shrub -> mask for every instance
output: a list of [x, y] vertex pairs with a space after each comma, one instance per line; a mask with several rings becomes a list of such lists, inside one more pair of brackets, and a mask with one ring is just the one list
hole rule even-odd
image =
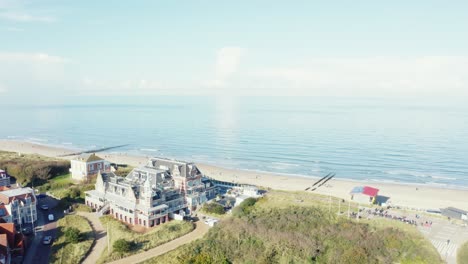
[[132, 246], [132, 243], [124, 239], [118, 239], [113, 243], [113, 247], [114, 251], [121, 253], [125, 253], [130, 251]]
[[72, 243], [78, 243], [81, 239], [81, 233], [77, 228], [73, 227], [69, 227], [65, 230], [64, 234], [67, 242]]
[[254, 198], [251, 197], [244, 200], [240, 205], [233, 209], [233, 215], [239, 217], [241, 217], [249, 214], [258, 199]]
[[458, 262], [456, 263], [463, 264], [468, 264], [468, 242], [466, 242], [460, 247], [457, 254], [457, 258]]
[[72, 199], [76, 199], [76, 198], [80, 197], [80, 193], [81, 193], [79, 189], [75, 187], [76, 188], [71, 188], [68, 196]]
[[223, 206], [215, 202], [210, 202], [212, 203], [207, 203], [203, 206], [203, 210], [208, 213], [217, 214], [223, 214], [225, 213], [224, 208]]

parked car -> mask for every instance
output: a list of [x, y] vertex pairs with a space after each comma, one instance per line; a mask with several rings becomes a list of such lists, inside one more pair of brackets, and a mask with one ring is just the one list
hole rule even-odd
[[22, 233], [27, 236], [32, 234], [32, 229], [28, 227], [26, 227], [22, 229]]
[[52, 237], [50, 236], [47, 236], [43, 237], [42, 243], [45, 245], [50, 245], [52, 241]]
[[39, 207], [43, 210], [48, 210], [49, 208], [47, 204], [44, 204]]
[[48, 216], [48, 220], [50, 221], [54, 221], [54, 215], [53, 214], [49, 214]]
[[46, 194], [38, 194], [37, 197], [39, 199], [45, 198], [46, 196]]

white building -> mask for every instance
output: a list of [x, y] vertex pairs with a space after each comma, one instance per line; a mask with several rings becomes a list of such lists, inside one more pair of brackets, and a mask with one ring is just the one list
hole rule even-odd
[[5, 222], [18, 224], [31, 223], [37, 221], [37, 215], [36, 206], [37, 200], [33, 190], [28, 187], [24, 188], [14, 188], [5, 190], [0, 192], [0, 216]]
[[0, 186], [10, 186], [10, 178], [8, 174], [3, 170], [0, 169]]
[[99, 157], [93, 153], [94, 154], [83, 154], [71, 160], [71, 165], [70, 172], [72, 176], [72, 179], [80, 181], [84, 181], [88, 180], [90, 176], [95, 176], [99, 171], [103, 172], [110, 172], [111, 168], [110, 163], [103, 159]]
[[98, 173], [95, 186], [95, 190], [87, 191], [85, 199], [86, 204], [102, 213], [107, 212], [114, 217], [126, 223], [150, 227], [166, 222], [177, 215], [182, 215], [207, 201], [209, 197], [214, 197], [216, 187], [209, 182], [202, 181], [202, 174], [193, 163], [189, 163], [165, 159], [158, 159], [152, 158], [147, 165], [133, 170], [125, 177], [120, 177], [112, 173]]

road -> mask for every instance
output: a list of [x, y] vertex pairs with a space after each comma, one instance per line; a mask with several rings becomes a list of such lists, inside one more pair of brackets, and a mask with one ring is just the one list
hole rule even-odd
[[[393, 216], [401, 217], [403, 216], [411, 220], [415, 220], [417, 223], [417, 229], [432, 243], [439, 253], [442, 259], [449, 264], [456, 264], [456, 257], [458, 248], [465, 242], [468, 241], [468, 227], [458, 224], [453, 223], [446, 218], [442, 217], [435, 217], [427, 215], [420, 215], [420, 218], [415, 218], [416, 212], [405, 212], [390, 210], [384, 210]], [[365, 218], [370, 215], [365, 213], [367, 210], [360, 214]], [[375, 217], [371, 215], [370, 214], [371, 219]], [[425, 223], [433, 223], [431, 224], [423, 224]]]
[[[47, 196], [46, 198], [38, 199], [39, 203], [37, 207], [37, 215], [38, 219], [36, 223], [36, 228], [37, 232], [29, 247], [25, 251], [26, 254], [23, 263], [28, 264], [48, 264], [51, 252], [51, 245], [42, 245], [42, 238], [45, 236], [52, 236], [54, 241], [56, 237], [57, 229], [57, 222], [56, 222], [59, 218], [63, 217], [63, 213], [55, 208], [59, 201]], [[49, 210], [46, 211], [39, 208], [42, 204], [46, 204], [49, 206]], [[48, 214], [52, 214], [50, 213], [54, 214], [55, 220], [51, 222], [48, 221]]]
[[449, 264], [456, 264], [456, 256], [458, 248], [465, 242], [468, 241], [468, 227], [454, 224], [449, 221], [442, 219], [434, 219], [433, 223], [431, 227], [418, 226], [418, 229], [422, 232], [424, 236], [428, 238], [441, 255], [442, 259], [446, 261]]

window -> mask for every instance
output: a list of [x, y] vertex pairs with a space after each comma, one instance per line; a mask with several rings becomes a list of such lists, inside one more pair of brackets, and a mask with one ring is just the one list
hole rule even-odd
[[89, 166], [90, 170], [94, 170], [94, 164], [90, 164]]
[[99, 170], [100, 169], [102, 169], [102, 164], [100, 162], [98, 165]]

